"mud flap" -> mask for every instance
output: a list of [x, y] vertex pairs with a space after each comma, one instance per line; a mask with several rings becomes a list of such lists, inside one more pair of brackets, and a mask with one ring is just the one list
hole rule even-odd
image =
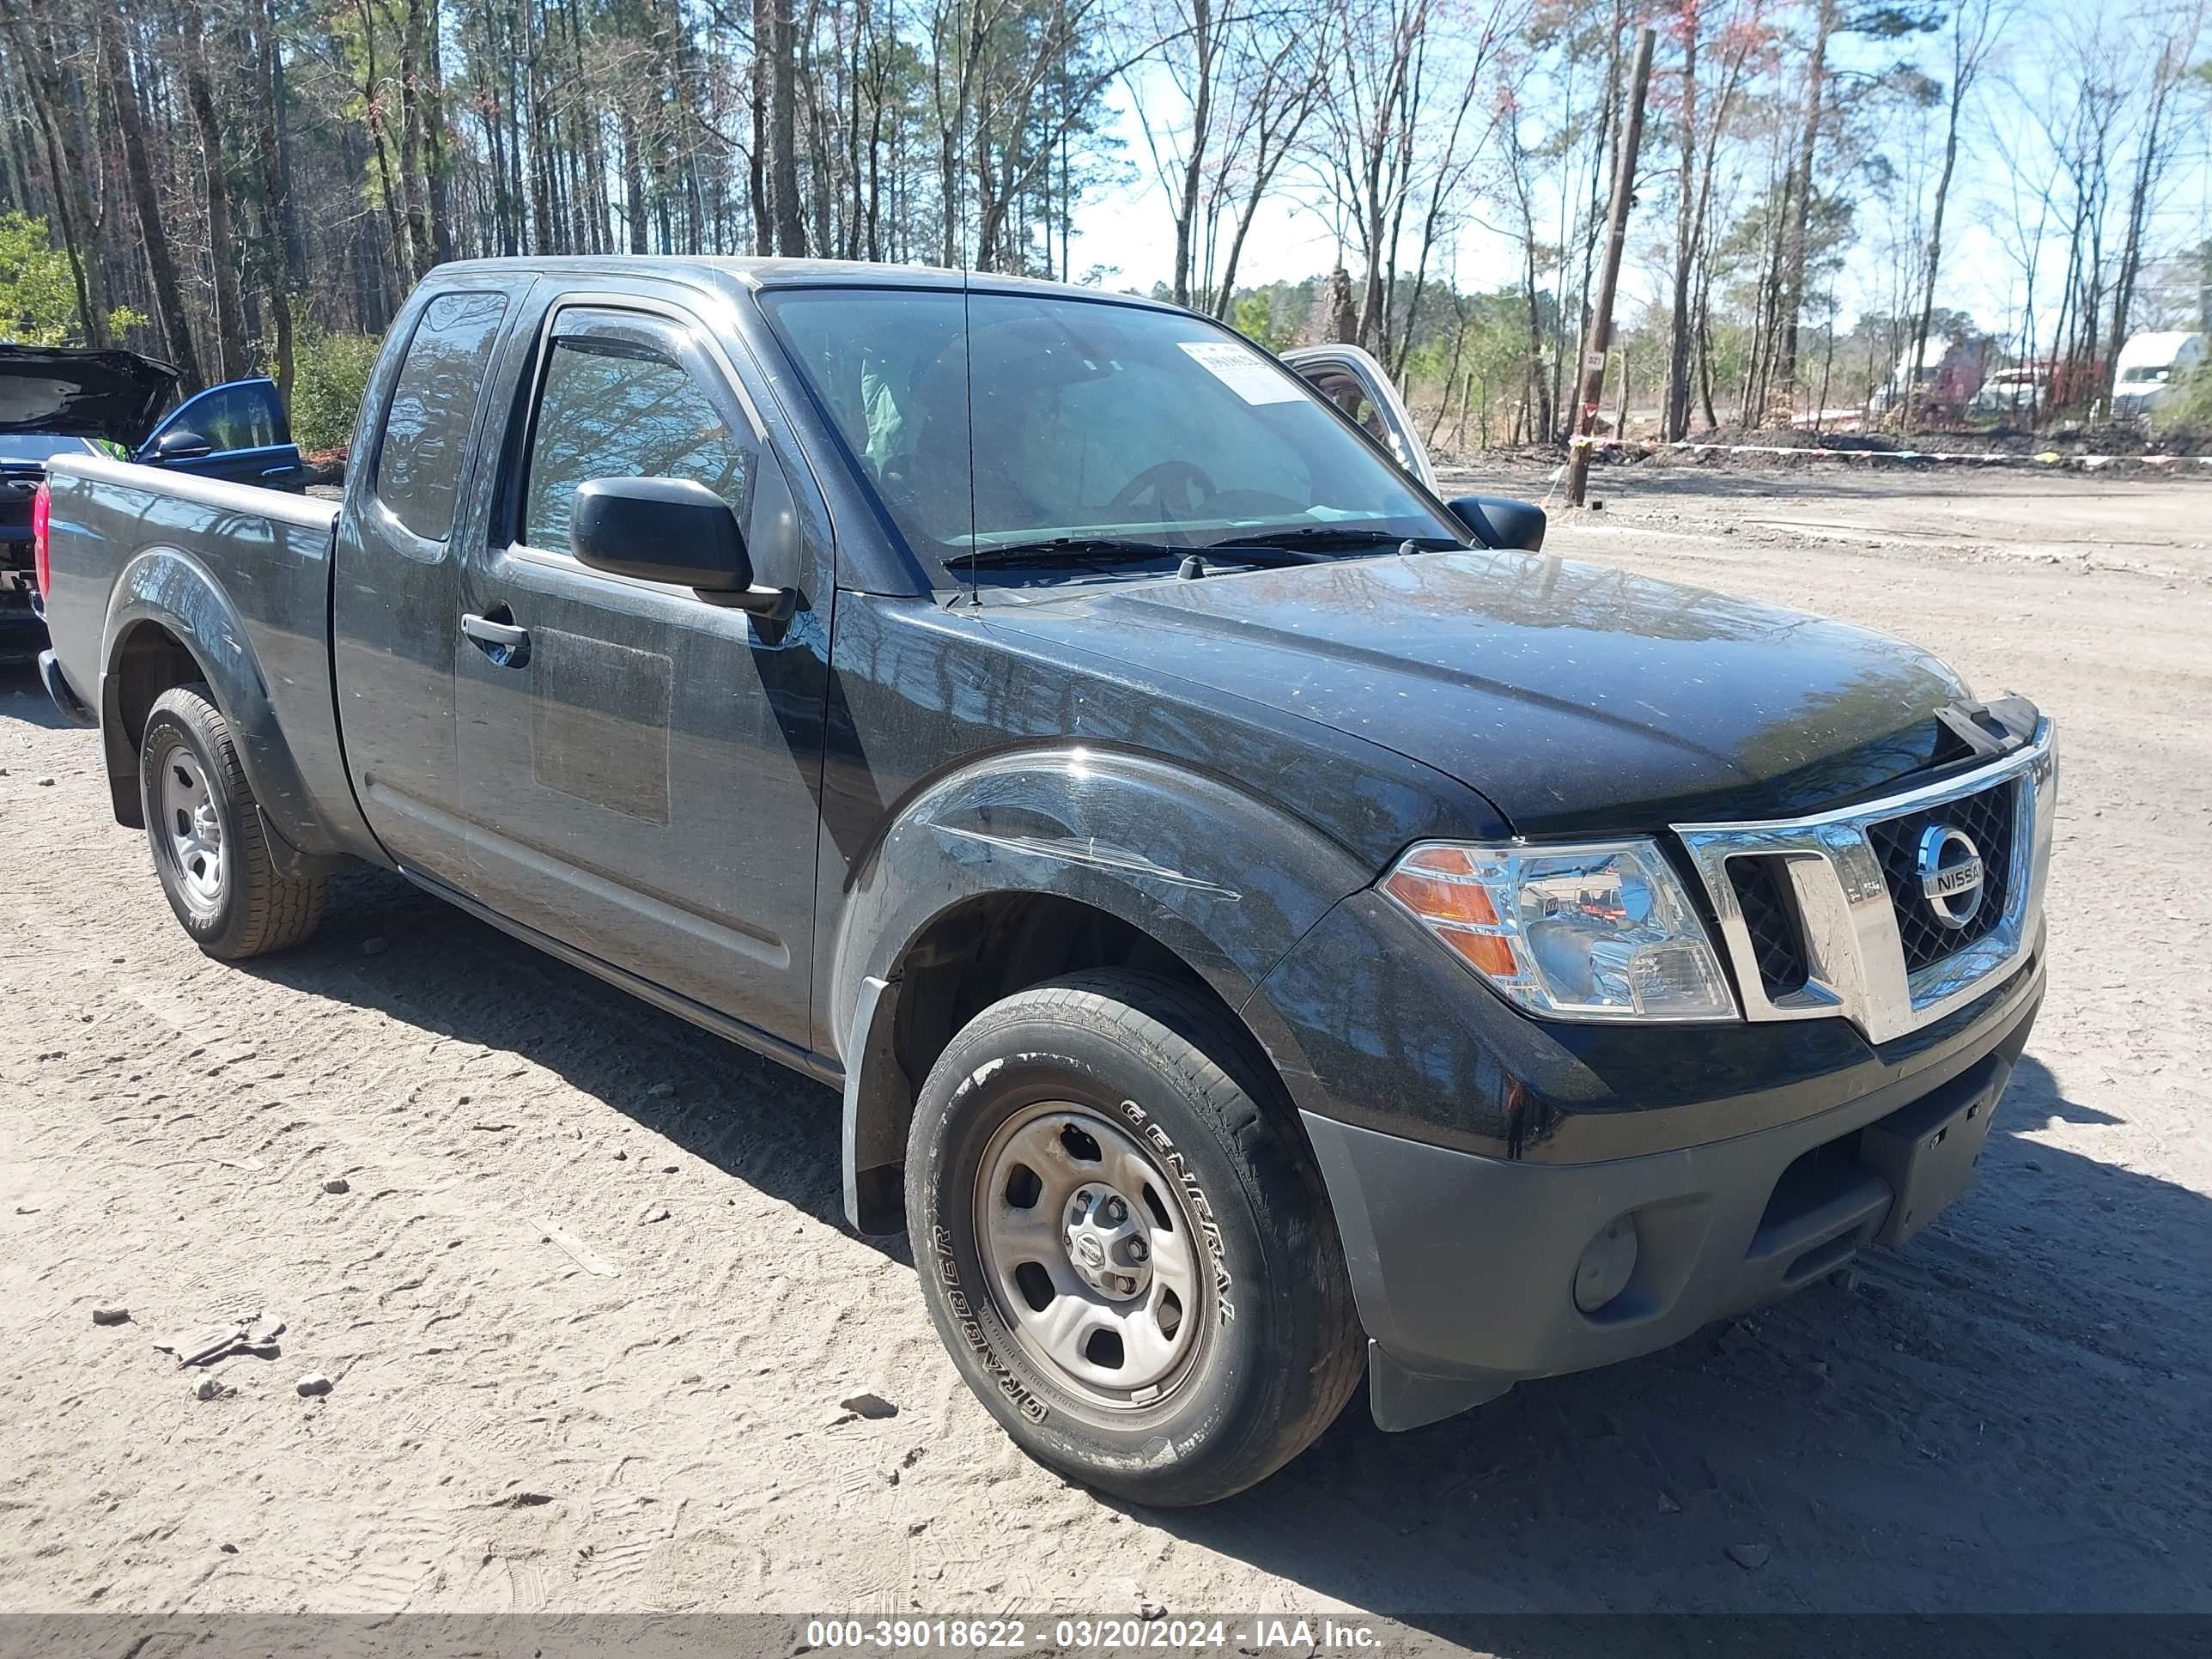
[[1369, 1400], [1370, 1413], [1378, 1428], [1393, 1433], [1425, 1426], [1504, 1395], [1513, 1385], [1512, 1378], [1486, 1376], [1444, 1377], [1429, 1376], [1407, 1369], [1370, 1339], [1369, 1344]]
[[356, 861], [348, 855], [305, 853], [296, 848], [287, 838], [267, 811], [257, 803], [255, 806], [273, 870], [281, 878], [289, 880], [312, 879], [334, 874]]
[[905, 1231], [903, 1167], [907, 1133], [913, 1109], [914, 1087], [899, 1062], [895, 1046], [898, 983], [870, 975], [861, 981], [845, 1051], [842, 1139], [844, 1206], [849, 1224], [862, 1236], [885, 1237]]

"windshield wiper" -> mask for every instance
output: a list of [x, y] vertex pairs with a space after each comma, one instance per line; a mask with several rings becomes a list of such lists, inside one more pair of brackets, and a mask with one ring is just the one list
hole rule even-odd
[[1076, 536], [1004, 544], [945, 556], [947, 568], [969, 566], [997, 567], [1049, 562], [1056, 556], [1123, 560], [1181, 557], [1193, 549], [1127, 538]]
[[1461, 548], [1461, 542], [1441, 537], [1405, 538], [1392, 532], [1373, 529], [1361, 530], [1340, 526], [1310, 526], [1245, 533], [1206, 544], [1200, 550], [1254, 548], [1320, 552], [1392, 544], [1402, 545], [1410, 540], [1413, 545], [1425, 551]]

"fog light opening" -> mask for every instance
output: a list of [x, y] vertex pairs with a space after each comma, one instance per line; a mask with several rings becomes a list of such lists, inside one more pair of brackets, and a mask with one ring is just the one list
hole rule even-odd
[[1633, 1215], [1623, 1215], [1608, 1223], [1590, 1242], [1578, 1260], [1573, 1279], [1573, 1294], [1577, 1308], [1585, 1314], [1597, 1314], [1622, 1293], [1633, 1275], [1638, 1255], [1638, 1243]]

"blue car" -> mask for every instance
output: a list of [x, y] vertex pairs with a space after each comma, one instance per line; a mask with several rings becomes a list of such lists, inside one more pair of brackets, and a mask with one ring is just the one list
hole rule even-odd
[[279, 489], [303, 489], [307, 476], [275, 384], [264, 377], [234, 380], [196, 393], [161, 416], [175, 393], [179, 373], [171, 366], [130, 351], [0, 344], [0, 659], [34, 653], [46, 641], [33, 575], [33, 501], [50, 459], [58, 454], [107, 453], [173, 471]]

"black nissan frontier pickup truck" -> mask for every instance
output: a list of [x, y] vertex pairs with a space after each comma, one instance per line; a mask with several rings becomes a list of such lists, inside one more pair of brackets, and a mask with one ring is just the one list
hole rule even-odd
[[449, 264], [423, 280], [391, 332], [365, 397], [342, 505], [98, 458], [58, 459], [36, 517], [53, 698], [100, 733], [117, 819], [143, 829], [176, 917], [210, 956], [238, 959], [307, 939], [333, 870], [365, 860], [643, 998], [842, 1091], [845, 1204], [856, 1229], [908, 1235], [932, 1317], [973, 1391], [1028, 1452], [1070, 1477], [1146, 1504], [1202, 1504], [1257, 1482], [1314, 1441], [1364, 1377], [1383, 1428], [1417, 1427], [1534, 1380], [1637, 1356], [1910, 1237], [1964, 1190], [2045, 990], [2044, 893], [2057, 777], [2051, 722], [2015, 696], [1983, 699], [1924, 652], [1878, 635], [1541, 553], [1542, 513], [1497, 498], [1438, 499], [1396, 396], [1359, 353], [1331, 348], [1297, 371], [1209, 319], [1161, 304], [986, 275], [797, 261], [580, 258]]

